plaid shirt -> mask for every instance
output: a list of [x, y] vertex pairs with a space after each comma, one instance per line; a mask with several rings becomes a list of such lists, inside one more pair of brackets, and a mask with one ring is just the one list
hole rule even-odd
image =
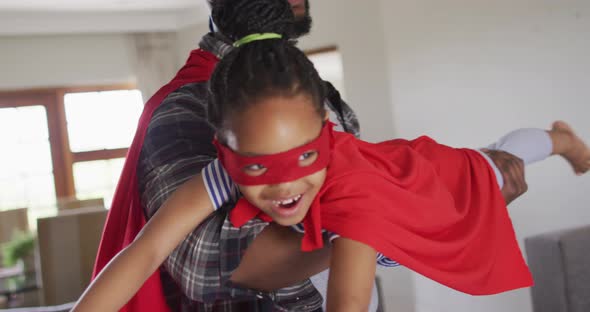
[[[227, 217], [230, 204], [217, 211], [201, 224], [172, 252], [163, 265], [162, 278], [169, 302], [175, 309], [186, 311], [267, 311], [271, 310], [286, 311], [315, 311], [322, 308], [323, 299], [309, 280], [294, 286], [270, 293], [264, 293], [235, 287], [228, 282], [231, 274], [237, 267], [245, 250], [267, 224], [259, 220], [253, 220], [241, 228], [232, 227]], [[217, 156], [212, 141], [214, 130], [206, 119], [207, 83], [187, 84], [173, 92], [164, 100], [151, 119], [141, 152], [137, 173], [141, 200], [148, 218], [154, 215], [157, 210], [178, 187], [198, 173]], [[328, 105], [336, 114], [343, 129], [358, 136], [359, 128], [355, 115], [345, 102], [341, 100], [337, 91], [327, 82], [329, 97]], [[231, 51], [231, 46], [212, 34], [207, 34], [201, 42], [200, 47], [221, 57]]]

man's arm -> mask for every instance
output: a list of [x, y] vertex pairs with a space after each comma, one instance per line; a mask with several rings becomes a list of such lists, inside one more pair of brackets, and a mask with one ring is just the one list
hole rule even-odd
[[492, 159], [496, 166], [501, 172], [504, 183], [501, 191], [503, 195], [507, 205], [526, 192], [528, 188], [525, 177], [525, 169], [524, 162], [519, 158], [509, 153], [503, 151], [483, 149], [482, 151]]
[[148, 218], [155, 214], [173, 192], [184, 183], [197, 174], [209, 163], [215, 158], [216, 152], [213, 144], [214, 130], [206, 118], [207, 83], [197, 83], [185, 86], [170, 94], [155, 112], [150, 122], [143, 145], [137, 171], [139, 189], [142, 203]]
[[324, 248], [310, 252], [301, 252], [301, 245], [302, 235], [288, 228], [275, 224], [271, 224], [265, 228], [261, 234], [256, 238], [248, 248], [238, 267], [234, 272], [231, 279], [233, 283], [255, 289], [266, 291], [272, 291], [282, 288], [292, 286], [308, 278], [327, 269], [330, 263], [331, 244], [325, 244]]
[[[209, 162], [215, 158], [215, 149], [212, 143], [214, 130], [206, 120], [207, 83], [197, 83], [184, 86], [168, 95], [151, 118], [137, 167], [138, 186], [141, 202], [148, 220], [158, 212], [168, 198], [185, 183], [197, 175]], [[206, 257], [200, 257], [204, 262], [195, 263], [192, 256], [195, 252], [197, 242], [204, 235], [202, 230], [191, 232], [168, 257], [161, 275], [164, 291], [169, 304], [176, 307], [184, 296], [191, 296], [196, 297], [204, 292], [195, 286], [203, 275], [202, 271], [194, 275], [184, 274], [184, 269], [197, 266], [210, 260]], [[188, 292], [194, 289], [194, 293]]]

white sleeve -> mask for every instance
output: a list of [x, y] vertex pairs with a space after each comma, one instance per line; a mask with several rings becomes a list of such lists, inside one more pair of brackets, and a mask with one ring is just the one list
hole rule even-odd
[[239, 196], [239, 191], [237, 185], [235, 185], [217, 158], [202, 170], [202, 176], [207, 192], [215, 210], [218, 209], [227, 203], [236, 201]]

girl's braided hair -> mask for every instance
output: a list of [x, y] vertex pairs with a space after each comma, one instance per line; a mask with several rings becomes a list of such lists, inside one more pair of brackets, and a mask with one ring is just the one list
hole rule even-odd
[[321, 117], [325, 113], [323, 104], [325, 96], [324, 84], [311, 62], [302, 51], [297, 48], [291, 39], [294, 35], [294, 16], [287, 0], [217, 0], [212, 3], [212, 16], [219, 30], [233, 41], [255, 33], [276, 33], [282, 35], [282, 39], [270, 39], [251, 42], [234, 49], [218, 63], [210, 81], [210, 97], [208, 107], [208, 119], [219, 130], [223, 128], [225, 123], [232, 115], [240, 112], [264, 98], [272, 96], [292, 97], [303, 94], [309, 97]]

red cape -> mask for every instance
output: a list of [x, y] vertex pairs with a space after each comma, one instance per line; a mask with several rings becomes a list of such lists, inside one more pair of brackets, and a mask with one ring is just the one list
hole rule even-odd
[[[139, 120], [138, 127], [133, 141], [128, 151], [125, 163], [104, 228], [97, 256], [93, 274], [93, 279], [116, 254], [131, 243], [142, 228], [146, 223], [144, 211], [140, 201], [136, 172], [139, 157], [150, 120], [154, 112], [169, 94], [184, 85], [188, 84], [208, 81], [215, 66], [219, 60], [213, 54], [199, 49], [192, 51], [185, 65], [169, 83], [161, 88], [146, 104]], [[158, 311], [170, 311], [166, 303], [160, 278], [160, 272], [156, 271], [148, 279], [137, 293], [120, 311], [131, 312]]]
[[[422, 137], [413, 141], [396, 140], [373, 144], [358, 140], [349, 134], [333, 132], [334, 149], [325, 182], [304, 220], [305, 233], [301, 247], [306, 252], [322, 247], [321, 229], [326, 230], [371, 246], [389, 258], [435, 281], [462, 292], [475, 295], [488, 295], [532, 285], [532, 278], [519, 248], [505, 202], [499, 188], [493, 171], [487, 162], [476, 150], [456, 149], [438, 144], [430, 138]], [[256, 216], [270, 222], [269, 217], [242, 198], [229, 216], [234, 226], [240, 226]]]

